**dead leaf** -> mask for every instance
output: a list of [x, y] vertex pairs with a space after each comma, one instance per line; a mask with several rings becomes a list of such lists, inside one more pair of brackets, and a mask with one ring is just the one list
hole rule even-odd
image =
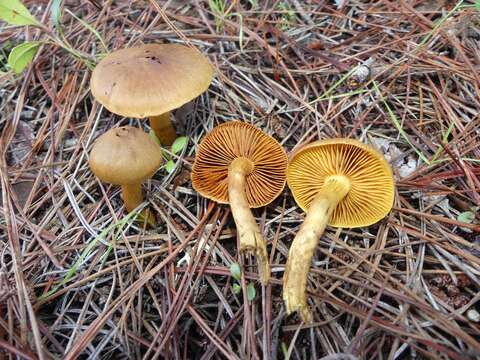
[[13, 184], [12, 187], [18, 200], [18, 205], [22, 208], [24, 207], [33, 187], [34, 183], [34, 181], [30, 180], [25, 180], [27, 181], [23, 181]]
[[[20, 208], [24, 207], [28, 198], [33, 187], [34, 181], [30, 180], [26, 180], [24, 181], [20, 181], [12, 185], [12, 189], [18, 201], [18, 204]], [[4, 202], [3, 201], [2, 193], [0, 190], [0, 203]]]
[[12, 141], [12, 151], [11, 153], [14, 165], [22, 162], [32, 148], [34, 138], [34, 133], [32, 127], [28, 123], [24, 121], [20, 121], [18, 124], [17, 130]]
[[173, 191], [175, 191], [177, 187], [182, 186], [186, 184], [190, 181], [190, 171], [189, 171], [186, 169], [182, 169], [175, 177], [173, 180]]

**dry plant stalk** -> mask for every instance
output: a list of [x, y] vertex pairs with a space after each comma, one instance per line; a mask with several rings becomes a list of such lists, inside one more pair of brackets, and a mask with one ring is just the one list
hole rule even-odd
[[266, 245], [250, 209], [267, 205], [275, 199], [284, 188], [286, 180], [287, 157], [285, 152], [275, 139], [265, 134], [251, 125], [236, 121], [221, 124], [205, 137], [199, 147], [192, 171], [192, 185], [202, 196], [221, 203], [229, 203], [231, 208], [237, 229], [240, 247], [240, 252], [253, 252], [256, 256], [259, 266], [260, 279], [263, 284], [269, 283], [270, 273]]
[[311, 323], [312, 317], [307, 305], [306, 293], [308, 273], [316, 246], [327, 224], [336, 227], [359, 227], [371, 225], [385, 216], [393, 206], [394, 186], [391, 169], [380, 153], [368, 146], [355, 140], [345, 139], [333, 139], [309, 144], [295, 153], [289, 165], [287, 179], [289, 186], [298, 205], [307, 212], [306, 218], [295, 238], [289, 252], [284, 278], [283, 296], [288, 314], [297, 310], [304, 322]]

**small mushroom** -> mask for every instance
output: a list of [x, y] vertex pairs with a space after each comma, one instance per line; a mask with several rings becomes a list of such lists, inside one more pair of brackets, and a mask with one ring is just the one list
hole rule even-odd
[[380, 153], [371, 147], [353, 139], [333, 139], [311, 143], [295, 152], [288, 165], [287, 181], [296, 202], [307, 214], [305, 219], [290, 248], [283, 282], [283, 298], [285, 302], [287, 313], [298, 311], [305, 322], [311, 322], [311, 314], [308, 308], [306, 298], [307, 277], [315, 248], [327, 224], [334, 227], [364, 227], [377, 222], [388, 214], [393, 205], [394, 195], [394, 183], [391, 168]]
[[[143, 195], [141, 187], [141, 183], [149, 178], [155, 173], [162, 163], [162, 154], [161, 149], [153, 139], [141, 130], [137, 128], [129, 126], [114, 128], [101, 135], [95, 142], [91, 151], [89, 161], [90, 168], [97, 177], [104, 182], [116, 185], [121, 185], [122, 191], [122, 198], [124, 201], [126, 210], [130, 212], [143, 202]], [[154, 225], [154, 217], [147, 209], [140, 215], [152, 225]]]
[[92, 73], [90, 88], [94, 97], [110, 111], [122, 116], [138, 118], [149, 117], [150, 125], [162, 144], [170, 146], [177, 136], [170, 119], [170, 111], [179, 107], [203, 93], [210, 85], [213, 75], [213, 69], [207, 58], [198, 51], [187, 46], [176, 44], [149, 44], [142, 46], [124, 49], [113, 52], [101, 60]]
[[218, 126], [211, 131], [203, 140], [199, 146], [192, 170], [192, 184], [195, 190], [205, 197], [221, 203], [229, 203], [237, 229], [241, 253], [246, 252], [252, 252], [256, 255], [259, 269], [260, 279], [263, 284], [267, 284], [270, 277], [270, 273], [266, 245], [250, 209], [264, 206], [272, 202], [284, 188], [286, 181], [287, 156], [283, 149], [277, 141], [251, 125], [237, 121], [231, 121]]

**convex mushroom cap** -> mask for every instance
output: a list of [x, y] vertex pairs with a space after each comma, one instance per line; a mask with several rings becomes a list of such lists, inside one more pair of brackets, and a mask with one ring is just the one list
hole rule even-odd
[[195, 49], [180, 44], [150, 44], [142, 46], [119, 50], [111, 53], [101, 60], [94, 70], [91, 79], [91, 90], [94, 97], [111, 112], [128, 117], [142, 118], [161, 115], [179, 107], [203, 93], [211, 83], [213, 75], [213, 69], [207, 58]]
[[117, 185], [136, 184], [140, 183], [149, 178], [155, 173], [162, 163], [162, 153], [160, 147], [153, 139], [140, 129], [128, 126], [114, 128], [101, 135], [95, 142], [90, 155], [89, 164], [91, 169], [98, 178], [107, 183]]
[[192, 184], [195, 190], [205, 197], [220, 203], [229, 203], [228, 184], [228, 175], [229, 167], [234, 160], [241, 158], [246, 159], [254, 166], [246, 178], [246, 197], [250, 208], [256, 208], [264, 206], [273, 201], [283, 191], [286, 180], [286, 172], [288, 159], [286, 153], [276, 140], [249, 124], [237, 121], [231, 121], [218, 126], [204, 138], [198, 149], [192, 170]]
[[308, 210], [311, 203], [324, 184], [326, 179], [333, 176], [345, 176], [350, 182], [351, 189], [335, 208], [328, 222], [329, 226], [340, 227], [361, 227], [374, 224], [387, 215], [393, 206], [394, 194], [394, 182], [391, 168], [380, 153], [372, 147], [353, 139], [329, 139], [308, 144], [296, 152], [290, 160], [287, 176], [287, 181], [296, 202], [304, 211]]

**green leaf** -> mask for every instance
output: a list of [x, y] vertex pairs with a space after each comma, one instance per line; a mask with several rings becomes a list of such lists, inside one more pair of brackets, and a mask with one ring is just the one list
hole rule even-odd
[[0, 0], [0, 19], [10, 24], [15, 25], [41, 25], [30, 13], [28, 9], [18, 0]]
[[238, 283], [234, 283], [236, 284], [233, 284], [232, 289], [233, 293], [237, 295], [241, 292], [241, 287]]
[[53, 24], [54, 24], [56, 28], [59, 28], [61, 20], [61, 8], [62, 0], [54, 0], [52, 1], [51, 10], [51, 20]]
[[478, 11], [480, 11], [480, 0], [476, 0], [475, 2], [475, 6]]
[[149, 132], [149, 136], [160, 146], [161, 146], [161, 142], [160, 141], [153, 130], [150, 130]]
[[475, 213], [471, 211], [467, 211], [459, 214], [457, 218], [458, 221], [466, 223], [470, 223], [469, 224], [473, 222], [475, 218]]
[[13, 48], [9, 55], [8, 60], [9, 65], [17, 74], [22, 72], [25, 67], [29, 65], [38, 50], [38, 49], [42, 42], [34, 41], [26, 42], [19, 45]]
[[168, 173], [172, 173], [175, 167], [175, 164], [173, 160], [170, 160], [166, 163], [165, 168]]
[[176, 154], [182, 151], [182, 149], [186, 146], [188, 142], [188, 138], [184, 136], [180, 137], [178, 137], [174, 142], [171, 147], [171, 152], [174, 154]]
[[232, 263], [230, 267], [230, 272], [233, 278], [239, 281], [241, 276], [241, 271], [240, 267], [238, 263]]
[[248, 301], [252, 301], [255, 297], [256, 295], [256, 291], [253, 283], [249, 283], [247, 287], [247, 297]]

